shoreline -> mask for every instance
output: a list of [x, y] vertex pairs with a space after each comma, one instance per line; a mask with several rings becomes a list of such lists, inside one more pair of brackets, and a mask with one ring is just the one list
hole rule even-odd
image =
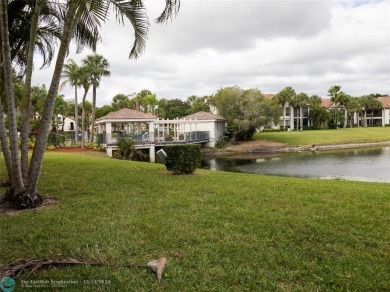
[[[308, 151], [312, 152], [317, 151], [323, 151], [343, 149], [348, 149], [369, 147], [384, 146], [390, 146], [390, 141], [375, 142], [359, 143], [337, 144], [322, 145], [302, 146], [294, 146], [280, 143], [276, 143], [260, 140], [253, 140], [251, 141], [242, 141], [237, 145], [229, 146], [225, 148], [220, 149], [214, 148], [215, 149], [209, 148], [202, 149], [202, 158], [208, 158], [222, 156], [233, 156], [249, 154], [267, 154], [290, 153], [297, 153], [305, 151]], [[248, 142], [252, 144], [248, 146]]]

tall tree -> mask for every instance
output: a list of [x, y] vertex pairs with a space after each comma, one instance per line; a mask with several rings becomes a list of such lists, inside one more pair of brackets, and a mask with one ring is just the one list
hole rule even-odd
[[[111, 6], [121, 21], [123, 16], [130, 20], [135, 32], [135, 39], [129, 56], [135, 58], [143, 52], [146, 42], [149, 22], [142, 0], [130, 1], [121, 0], [99, 1], [85, 0], [87, 1], [68, 0], [64, 17], [64, 23], [61, 30], [61, 41], [58, 52], [54, 71], [46, 100], [37, 138], [29, 165], [27, 185], [23, 180], [18, 151], [18, 136], [16, 124], [16, 117], [12, 79], [11, 52], [9, 40], [9, 32], [7, 8], [7, 1], [3, 0], [0, 3], [0, 28], [2, 40], [2, 61], [4, 73], [4, 85], [8, 103], [8, 117], [10, 121], [9, 129], [10, 137], [10, 143], [3, 146], [10, 148], [12, 166], [11, 175], [11, 190], [8, 197], [15, 205], [21, 208], [33, 207], [41, 202], [37, 191], [40, 173], [47, 141], [50, 130], [50, 125], [65, 59], [73, 33], [75, 38], [79, 39], [86, 30], [78, 30], [74, 28], [89, 28], [89, 32], [93, 32], [91, 38], [96, 40], [98, 36], [100, 23], [106, 20]], [[180, 0], [167, 0], [165, 8], [156, 22], [165, 22], [178, 12], [180, 4]], [[0, 135], [3, 135], [3, 128], [0, 129]], [[4, 123], [0, 119], [0, 128]], [[2, 111], [0, 118], [5, 116]]]
[[164, 119], [172, 119], [179, 118], [185, 116], [189, 108], [189, 103], [180, 99], [160, 99], [158, 102], [158, 116]]
[[299, 129], [299, 130], [303, 128], [303, 107], [309, 105], [309, 98], [307, 94], [302, 92], [298, 94], [297, 94], [295, 99], [293, 99], [293, 105], [295, 108], [296, 106], [298, 110], [297, 113], [298, 113], [297, 118], [297, 129]]
[[93, 54], [94, 55], [89, 55], [82, 61], [84, 66], [86, 66], [90, 75], [89, 79], [91, 83], [93, 92], [92, 103], [91, 126], [92, 127], [90, 133], [89, 141], [93, 142], [94, 133], [94, 129], [96, 106], [96, 90], [99, 86], [101, 77], [110, 76], [109, 65], [108, 60], [101, 55]]
[[137, 111], [141, 111], [147, 113], [150, 108], [155, 105], [156, 101], [155, 95], [149, 90], [148, 89], [144, 89], [137, 93], [132, 100], [132, 103], [135, 104], [135, 108]]
[[206, 112], [210, 112], [210, 107], [207, 96], [202, 97], [198, 97], [198, 96], [193, 95], [187, 98], [187, 100], [190, 104], [190, 108], [187, 113], [189, 115], [198, 112], [202, 111]]
[[85, 134], [87, 130], [85, 130], [89, 127], [86, 127], [86, 100], [87, 96], [91, 83], [91, 75], [87, 66], [84, 66], [80, 67], [80, 83], [84, 90], [84, 93], [82, 99], [82, 105], [81, 126], [81, 149], [85, 148]]
[[316, 106], [318, 107], [311, 108], [309, 113], [309, 117], [313, 125], [313, 128], [320, 128], [324, 127], [326, 122], [328, 122], [329, 118], [329, 113], [326, 108], [325, 108], [321, 106]]
[[77, 88], [82, 85], [82, 75], [81, 77], [82, 72], [79, 65], [72, 59], [69, 59], [63, 68], [62, 77], [64, 80], [61, 85], [62, 89], [65, 85], [70, 84], [75, 90], [74, 106], [75, 126], [75, 143], [78, 143], [78, 131], [79, 133], [78, 124], [78, 101]]
[[[296, 94], [294, 89], [291, 87], [286, 87], [280, 91], [274, 98], [274, 100], [278, 103], [276, 104], [280, 104], [282, 108], [283, 124], [283, 131], [285, 131], [285, 127], [286, 127], [285, 123], [286, 109], [285, 107], [287, 103], [290, 103], [293, 98], [294, 98]], [[291, 118], [291, 111], [290, 113], [290, 120]]]
[[322, 100], [320, 99], [322, 98], [317, 95], [313, 95], [309, 97], [308, 102], [310, 107], [313, 108], [321, 106]]
[[211, 103], [218, 109], [218, 113], [227, 119], [228, 125], [233, 134], [233, 140], [248, 140], [252, 137], [257, 128], [268, 125], [280, 118], [279, 111], [277, 104], [265, 99], [260, 90], [256, 89], [252, 89], [244, 90], [237, 86], [222, 88], [213, 96]]
[[111, 105], [111, 106], [113, 110], [118, 110], [124, 108], [131, 108], [129, 96], [121, 93], [114, 95]]
[[328, 95], [333, 103], [334, 105], [333, 123], [337, 126], [338, 122], [338, 111], [339, 107], [343, 101], [343, 97], [345, 96], [344, 92], [341, 91], [341, 86], [337, 85], [333, 85], [328, 91]]
[[380, 109], [383, 107], [380, 101], [375, 97], [371, 95], [364, 95], [366, 96], [361, 96], [359, 99], [360, 105], [362, 106], [363, 112], [363, 126], [366, 127], [368, 126], [367, 119], [367, 114], [368, 110], [371, 110]]
[[[13, 79], [12, 74], [13, 73], [9, 37], [8, 17], [7, 10], [7, 1], [0, 1], [0, 21], [2, 49], [2, 62], [4, 73], [4, 88], [7, 102], [9, 126], [9, 145], [11, 161], [6, 162], [7, 164], [12, 163], [12, 173], [8, 175], [11, 179], [11, 184], [14, 192], [19, 193], [24, 189], [24, 185], [22, 175], [21, 164], [19, 158], [18, 136], [17, 125], [16, 111], [14, 95]], [[1, 122], [1, 126], [5, 123]], [[0, 118], [3, 118], [3, 113]], [[3, 132], [2, 128], [1, 132]]]
[[105, 105], [101, 107], [96, 109], [96, 117], [97, 119], [102, 117], [108, 114], [109, 113], [114, 111], [113, 107], [109, 105]]
[[359, 99], [357, 98], [353, 98], [351, 97], [346, 104], [347, 118], [347, 123], [352, 129], [353, 125], [354, 115], [360, 112], [362, 108], [362, 106]]
[[68, 104], [64, 98], [64, 96], [62, 95], [58, 95], [56, 99], [53, 115], [53, 123], [52, 128], [53, 126], [54, 131], [58, 131], [60, 125], [58, 117], [60, 116], [62, 119], [61, 123], [62, 129], [60, 130], [64, 131], [63, 125], [64, 127], [63, 119], [65, 118], [68, 107]]

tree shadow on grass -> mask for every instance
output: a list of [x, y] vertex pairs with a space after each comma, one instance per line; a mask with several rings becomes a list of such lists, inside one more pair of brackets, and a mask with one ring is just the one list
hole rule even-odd
[[4, 196], [3, 196], [1, 197], [0, 198], [0, 216], [3, 215], [17, 215], [22, 213], [31, 212], [36, 212], [41, 209], [47, 208], [55, 206], [59, 204], [58, 200], [57, 200], [53, 198], [43, 198], [43, 200], [42, 204], [35, 208], [27, 209], [17, 209], [13, 207], [10, 201], [6, 200]]

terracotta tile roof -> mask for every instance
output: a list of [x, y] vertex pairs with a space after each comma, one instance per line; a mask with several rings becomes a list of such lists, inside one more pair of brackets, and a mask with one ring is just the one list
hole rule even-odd
[[382, 104], [384, 108], [390, 108], [390, 96], [385, 96], [383, 97], [379, 97], [378, 99]]
[[326, 108], [330, 108], [331, 107], [333, 103], [330, 99], [331, 98], [321, 98], [321, 105]]
[[263, 94], [266, 99], [271, 99], [277, 94]]
[[209, 113], [201, 111], [184, 117], [181, 119], [188, 120], [209, 120], [216, 120], [225, 121], [225, 118], [222, 117], [218, 115], [216, 115]]
[[148, 113], [144, 113], [134, 110], [125, 108], [119, 110], [115, 112], [112, 112], [103, 117], [99, 118], [98, 120], [116, 119], [131, 120], [135, 119], [144, 120], [156, 119], [157, 118], [153, 115]]

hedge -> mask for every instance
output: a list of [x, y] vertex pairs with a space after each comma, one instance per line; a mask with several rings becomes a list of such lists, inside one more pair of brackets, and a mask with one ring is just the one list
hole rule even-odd
[[167, 156], [165, 165], [168, 171], [170, 171], [174, 174], [191, 174], [200, 166], [201, 154], [200, 149], [201, 149], [200, 145], [194, 144], [187, 145], [176, 145], [168, 146], [164, 147], [164, 152], [165, 150]]

